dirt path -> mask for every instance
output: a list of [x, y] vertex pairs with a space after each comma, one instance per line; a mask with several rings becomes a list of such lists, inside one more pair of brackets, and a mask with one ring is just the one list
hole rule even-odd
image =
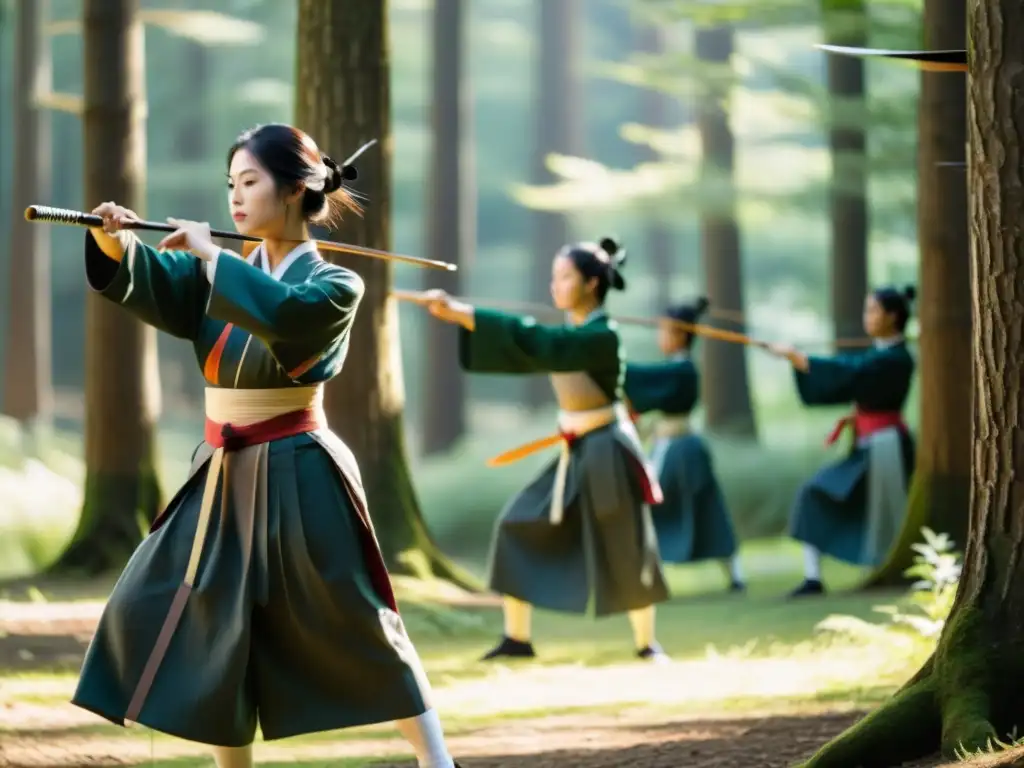
[[[462, 727], [450, 734], [450, 747], [467, 768], [544, 767], [587, 768], [788, 768], [854, 721], [858, 713], [827, 712], [809, 715], [725, 718], [710, 710], [695, 717], [668, 716], [651, 704], [623, 709], [618, 714], [592, 713], [511, 719], [503, 726]], [[105, 726], [105, 721], [67, 704], [67, 682], [3, 676], [39, 668], [77, 670], [100, 610], [95, 603], [22, 604], [16, 611], [7, 602], [0, 635], [0, 766], [16, 768], [76, 768], [80, 766], [169, 766], [213, 765], [199, 746], [161, 737], [152, 738], [144, 729], [123, 730]], [[408, 748], [390, 728], [369, 728], [343, 739], [329, 737], [257, 745], [258, 761], [313, 766], [336, 764], [339, 759], [408, 754]], [[513, 675], [499, 680], [501, 700], [510, 702], [529, 692], [514, 689], [537, 684], [529, 675]], [[412, 761], [366, 765], [413, 768]], [[607, 677], [608, 685], [620, 685], [616, 674]], [[578, 685], [593, 685], [592, 673]], [[573, 681], [558, 679], [559, 688]]]

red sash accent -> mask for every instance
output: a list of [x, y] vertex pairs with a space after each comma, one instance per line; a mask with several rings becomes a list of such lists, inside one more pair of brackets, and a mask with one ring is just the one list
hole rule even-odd
[[214, 448], [223, 448], [227, 452], [239, 450], [244, 448], [317, 430], [327, 426], [321, 419], [322, 412], [312, 408], [307, 408], [290, 412], [259, 422], [243, 426], [235, 426], [229, 423], [222, 424], [206, 418], [204, 433], [204, 440]]
[[[220, 424], [207, 418], [204, 430], [204, 440], [214, 448], [222, 448], [227, 452], [236, 451], [251, 446], [317, 430], [325, 426], [317, 410], [310, 408], [286, 413], [261, 422], [239, 427], [228, 424]], [[151, 534], [162, 526], [172, 505], [169, 504], [154, 520], [149, 530]]]
[[[648, 471], [646, 465], [631, 457], [631, 461], [636, 465], [643, 490], [645, 502], [652, 505], [661, 504], [663, 500], [663, 493], [659, 482]], [[559, 428], [559, 434], [570, 449], [582, 435]]]
[[832, 445], [837, 441], [845, 429], [852, 427], [856, 438], [862, 438], [887, 428], [895, 427], [904, 432], [908, 431], [900, 411], [867, 411], [857, 407], [853, 414], [845, 416], [838, 421], [826, 441], [826, 445]]

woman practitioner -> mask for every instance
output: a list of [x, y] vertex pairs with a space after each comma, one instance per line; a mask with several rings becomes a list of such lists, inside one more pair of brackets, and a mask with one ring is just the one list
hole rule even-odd
[[90, 287], [149, 325], [192, 342], [207, 383], [205, 439], [194, 457], [192, 472], [133, 555], [112, 592], [84, 661], [73, 703], [121, 725], [132, 721], [186, 739], [211, 745], [220, 768], [249, 768], [257, 721], [266, 740], [392, 720], [415, 749], [421, 768], [453, 768], [422, 666], [404, 628], [374, 534], [356, 462], [348, 448], [327, 428], [322, 407], [323, 384], [341, 371], [363, 284], [357, 274], [322, 260], [309, 236], [308, 223], [325, 222], [356, 205], [341, 186], [343, 169], [320, 152], [310, 136], [288, 125], [272, 124], [243, 133], [228, 152], [228, 202], [238, 231], [264, 239], [247, 260], [213, 245], [206, 223], [170, 220], [179, 229], [152, 249], [122, 225], [138, 218], [133, 212], [108, 201], [93, 210], [105, 223], [86, 236], [85, 267]]
[[915, 364], [903, 336], [916, 290], [911, 286], [902, 290], [892, 287], [879, 288], [866, 296], [863, 317], [864, 330], [874, 341], [870, 351], [828, 357], [807, 355], [785, 345], [768, 345], [768, 350], [792, 363], [799, 397], [808, 407], [852, 403], [854, 412], [840, 421], [826, 443], [833, 444], [847, 427], [851, 429], [853, 440], [848, 456], [821, 469], [797, 494], [792, 517], [791, 536], [804, 545], [804, 581], [790, 594], [795, 597], [824, 593], [820, 564], [822, 553], [854, 565], [875, 566], [883, 561], [899, 533], [905, 513], [906, 495], [914, 464], [914, 442], [901, 414], [909, 393]]
[[630, 406], [635, 413], [660, 412], [653, 427], [654, 437], [651, 457], [665, 499], [651, 509], [662, 561], [679, 564], [713, 559], [722, 562], [731, 592], [741, 592], [745, 589], [739, 564], [735, 532], [715, 473], [711, 454], [703, 438], [690, 427], [690, 415], [700, 398], [700, 374], [691, 355], [695, 337], [683, 324], [695, 325], [709, 305], [707, 298], [701, 297], [694, 302], [675, 305], [665, 311], [658, 330], [658, 345], [668, 360], [658, 363], [629, 363], [626, 368], [625, 391]]
[[459, 302], [440, 291], [429, 292], [429, 310], [435, 317], [460, 326], [460, 357], [467, 371], [495, 374], [550, 374], [560, 412], [561, 454], [505, 507], [497, 523], [490, 567], [489, 588], [504, 596], [504, 637], [483, 659], [535, 656], [531, 630], [531, 606], [583, 615], [591, 608], [597, 616], [627, 613], [632, 625], [637, 657], [661, 662], [667, 658], [654, 638], [655, 604], [667, 598], [649, 506], [660, 499], [660, 492], [622, 399], [623, 349], [616, 326], [603, 309], [608, 290], [626, 288], [621, 272], [625, 256], [608, 237], [600, 242], [564, 246], [553, 259], [551, 291], [555, 307], [566, 312], [566, 324], [553, 326]]

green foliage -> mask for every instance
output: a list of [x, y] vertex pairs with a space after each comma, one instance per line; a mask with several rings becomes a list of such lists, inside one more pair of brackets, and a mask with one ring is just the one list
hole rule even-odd
[[[871, 61], [866, 66], [868, 99], [837, 99], [830, 97], [822, 75], [822, 53], [812, 48], [821, 38], [817, 26], [808, 26], [807, 3], [794, 1], [689, 3], [678, 0], [648, 0], [633, 5], [636, 23], [671, 27], [671, 48], [661, 55], [635, 54], [594, 67], [595, 74], [643, 89], [662, 91], [688, 108], [675, 127], [655, 129], [632, 122], [622, 125], [622, 139], [645, 148], [644, 161], [625, 168], [595, 158], [551, 156], [547, 162], [557, 181], [543, 186], [513, 184], [510, 191], [522, 205], [535, 209], [603, 214], [619, 210], [641, 219], [678, 219], [679, 211], [717, 213], [736, 211], [744, 232], [744, 258], [748, 271], [763, 271], [754, 232], [760, 224], [784, 216], [800, 217], [804, 225], [825, 219], [828, 192], [851, 184], [858, 166], [869, 176], [872, 230], [876, 237], [915, 237], [917, 75], [912, 69], [876, 71]], [[734, 178], [718, 178], [704, 170], [692, 102], [727, 89], [730, 124], [737, 143]], [[871, 4], [870, 35], [900, 38], [905, 46], [918, 35], [920, 3], [901, 0]], [[729, 68], [697, 59], [692, 45], [697, 27], [733, 25], [734, 51]], [[828, 128], [870, 128], [867, 157], [828, 157]], [[780, 280], [780, 270], [772, 271], [770, 281]]]
[[[911, 593], [906, 601], [907, 609], [898, 605], [876, 605], [874, 610], [890, 617], [888, 627], [906, 631], [921, 638], [934, 639], [941, 633], [951, 610], [958, 586], [962, 566], [960, 554], [954, 550], [953, 540], [945, 533], [937, 534], [926, 526], [921, 529], [924, 542], [911, 545], [915, 553], [914, 564], [903, 572], [907, 577], [916, 579], [911, 586]], [[819, 631], [853, 635], [872, 636], [879, 634], [879, 625], [848, 616], [830, 616], [816, 627]]]
[[83, 466], [45, 436], [34, 437], [25, 434], [15, 421], [0, 416], [0, 503], [0, 578], [34, 572], [52, 561], [66, 544], [81, 506], [81, 485], [84, 475]]
[[904, 571], [905, 576], [916, 579], [911, 586], [910, 607], [915, 610], [908, 612], [894, 605], [877, 606], [876, 610], [890, 616], [891, 621], [926, 637], [936, 637], [941, 633], [954, 601], [962, 568], [961, 555], [953, 549], [953, 540], [945, 533], [937, 534], [928, 527], [923, 527], [921, 531], [925, 541], [911, 546], [916, 553], [913, 565]]

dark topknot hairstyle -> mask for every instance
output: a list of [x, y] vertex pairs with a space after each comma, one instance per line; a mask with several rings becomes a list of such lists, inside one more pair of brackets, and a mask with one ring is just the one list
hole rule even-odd
[[361, 208], [349, 192], [343, 188], [343, 181], [356, 179], [358, 174], [354, 166], [340, 166], [332, 158], [321, 153], [313, 139], [301, 130], [286, 124], [272, 123], [257, 126], [242, 133], [230, 147], [227, 157], [228, 169], [238, 149], [247, 149], [273, 178], [279, 190], [290, 192], [300, 185], [304, 185], [305, 190], [301, 200], [301, 210], [304, 221], [329, 227], [337, 223], [345, 210], [360, 214]]
[[911, 313], [911, 306], [916, 296], [916, 288], [910, 284], [901, 289], [891, 286], [882, 287], [873, 291], [873, 295], [884, 311], [894, 315], [897, 330], [902, 333], [905, 329]]
[[626, 252], [617, 241], [610, 237], [604, 237], [598, 243], [584, 242], [564, 246], [555, 256], [568, 257], [585, 279], [596, 278], [598, 282], [595, 291], [599, 303], [603, 304], [609, 289], [625, 290], [627, 284], [620, 271], [626, 262]]
[[[675, 304], [668, 307], [663, 314], [667, 318], [690, 324], [696, 324], [707, 310], [710, 304], [708, 297], [701, 296], [692, 302]], [[697, 336], [685, 330], [687, 337], [684, 346], [689, 350]]]

